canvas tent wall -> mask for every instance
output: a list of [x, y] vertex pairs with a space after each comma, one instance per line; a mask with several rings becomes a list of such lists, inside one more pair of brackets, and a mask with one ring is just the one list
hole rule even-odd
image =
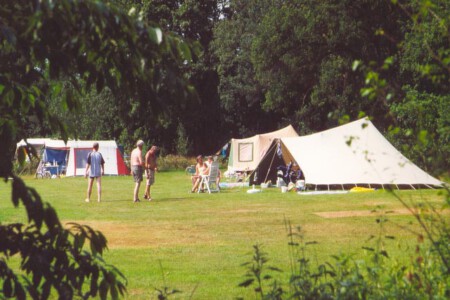
[[41, 165], [46, 166], [49, 172], [53, 175], [58, 175], [65, 172], [66, 168], [67, 161], [67, 157], [69, 152], [69, 148], [65, 147], [47, 147], [47, 146], [43, 149], [43, 153], [41, 159]]
[[102, 155], [105, 161], [105, 175], [128, 175], [129, 171], [126, 165], [115, 141], [81, 141], [69, 140], [66, 145], [70, 148], [70, 151], [67, 165], [66, 176], [84, 176], [88, 153], [91, 152], [94, 142], [99, 142], [99, 151]]
[[25, 151], [26, 156], [27, 154], [27, 148], [29, 147], [33, 147], [38, 157], [41, 157], [42, 152], [45, 147], [61, 148], [65, 148], [65, 142], [62, 140], [57, 140], [49, 138], [27, 138], [26, 141], [23, 139], [19, 142], [16, 145], [16, 154], [18, 150], [19, 151]]
[[[391, 144], [384, 137], [368, 119], [361, 119], [341, 126], [306, 136], [290, 138], [282, 138], [272, 143], [271, 149], [257, 168], [257, 183], [264, 182], [266, 174], [275, 174], [268, 169], [278, 166], [270, 163], [278, 153], [282, 153], [282, 163], [296, 162], [302, 169], [306, 178], [306, 183], [316, 188], [337, 189], [346, 189], [358, 186], [384, 188], [409, 188], [442, 186], [442, 182], [428, 174], [406, 158]], [[256, 178], [253, 174], [251, 180]]]
[[241, 139], [232, 139], [230, 145], [230, 151], [228, 165], [228, 170], [237, 171], [251, 171], [255, 169], [266, 153], [274, 139], [286, 137], [297, 137], [298, 135], [294, 128], [290, 125], [274, 132], [256, 135], [252, 137]]

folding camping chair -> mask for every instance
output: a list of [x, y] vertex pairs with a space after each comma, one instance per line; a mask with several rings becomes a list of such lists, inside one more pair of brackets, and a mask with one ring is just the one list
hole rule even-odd
[[195, 165], [191, 165], [187, 167], [186, 167], [185, 171], [187, 175], [190, 175], [191, 176], [195, 174], [196, 170], [196, 166]]
[[[209, 174], [207, 175], [201, 175], [201, 180], [199, 186], [200, 187], [201, 187], [205, 186], [208, 191], [208, 193], [215, 192], [220, 192], [219, 186], [217, 184], [217, 179], [219, 175], [219, 163], [217, 162], [212, 162], [212, 163], [209, 169]], [[199, 187], [198, 192], [199, 193], [201, 189]]]

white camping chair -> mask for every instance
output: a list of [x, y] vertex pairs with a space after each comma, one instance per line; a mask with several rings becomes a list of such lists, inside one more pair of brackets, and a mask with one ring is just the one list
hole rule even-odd
[[[209, 171], [208, 175], [201, 175], [201, 180], [199, 186], [200, 187], [201, 187], [205, 186], [208, 191], [208, 193], [215, 192], [220, 192], [219, 186], [217, 184], [217, 179], [219, 175], [219, 163], [217, 162], [212, 162], [211, 166], [209, 167]], [[200, 188], [199, 187], [198, 192], [199, 193], [200, 192]]]

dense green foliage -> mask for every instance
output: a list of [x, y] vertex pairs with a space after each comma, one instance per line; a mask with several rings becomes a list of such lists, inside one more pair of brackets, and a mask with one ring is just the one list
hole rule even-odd
[[[30, 1], [21, 0], [3, 2], [0, 11], [0, 154], [0, 177], [13, 181], [12, 201], [16, 207], [23, 203], [28, 216], [28, 224], [1, 225], [0, 272], [5, 296], [47, 298], [53, 289], [63, 298], [74, 296], [86, 297], [100, 295], [103, 299], [109, 292], [114, 299], [125, 290], [124, 279], [119, 271], [104, 264], [99, 256], [107, 245], [102, 234], [87, 227], [75, 225], [73, 230], [63, 229], [51, 205], [45, 205], [35, 190], [26, 187], [13, 170], [14, 144], [22, 138], [38, 135], [98, 139], [116, 139], [129, 147], [139, 138], [161, 145], [166, 153], [211, 153], [231, 137], [270, 130], [291, 123], [303, 134], [328, 128], [343, 120], [369, 115], [377, 126], [410, 158], [431, 173], [440, 175], [450, 170], [450, 92], [450, 8], [446, 0], [387, 1], [289, 0], [171, 1], [133, 0], [87, 1]], [[21, 267], [30, 277], [18, 277], [8, 265], [8, 257], [18, 253], [22, 255]], [[90, 252], [84, 252], [83, 244], [90, 239]], [[83, 285], [89, 279], [90, 286]]]
[[[432, 174], [440, 175], [449, 169], [450, 120], [448, 116], [449, 72], [449, 4], [443, 0], [425, 1], [342, 1], [328, 0], [319, 2], [306, 0], [272, 1], [265, 0], [199, 1], [184, 0], [158, 1], [109, 0], [126, 12], [130, 11], [143, 21], [152, 25], [160, 24], [163, 32], [184, 37], [195, 49], [192, 64], [180, 63], [164, 54], [154, 61], [153, 88], [151, 93], [142, 85], [131, 95], [124, 89], [107, 91], [97, 95], [95, 89], [83, 88], [93, 82], [84, 77], [77, 78], [76, 84], [63, 78], [64, 94], [45, 98], [56, 115], [65, 120], [65, 125], [75, 125], [79, 137], [86, 139], [115, 139], [130, 149], [136, 138], [143, 138], [151, 144], [159, 144], [166, 153], [194, 155], [212, 153], [232, 137], [241, 137], [277, 129], [290, 123], [301, 134], [316, 132], [338, 125], [341, 120], [356, 119], [363, 115], [371, 116], [375, 125], [408, 157]], [[66, 95], [80, 95], [83, 99], [77, 113], [66, 114], [58, 105]], [[40, 124], [32, 119], [23, 136], [52, 135], [49, 126]], [[173, 74], [181, 74], [193, 86], [191, 92], [182, 89]], [[90, 110], [95, 112], [99, 119], [93, 123]], [[144, 101], [132, 101], [136, 97]]]
[[[189, 154], [204, 151], [216, 151], [215, 144], [217, 137], [204, 130], [206, 127], [215, 132], [222, 132], [221, 117], [219, 110], [219, 99], [216, 88], [218, 80], [208, 46], [212, 38], [213, 23], [219, 19], [218, 1], [213, 0], [204, 2], [192, 1], [113, 1], [121, 6], [124, 11], [134, 11], [142, 20], [151, 24], [160, 24], [161, 29], [168, 34], [172, 33], [182, 37], [197, 49], [203, 49], [200, 53], [194, 52], [193, 61], [188, 64], [174, 60], [168, 55], [162, 55], [156, 66], [155, 74], [160, 76], [156, 83], [154, 93], [159, 102], [164, 103], [162, 113], [155, 111], [154, 107], [143, 102], [138, 105], [133, 105], [131, 111], [118, 107], [115, 103], [128, 100], [123, 100], [124, 95], [116, 93], [109, 94], [106, 100], [103, 95], [96, 96], [89, 91], [84, 102], [95, 107], [99, 103], [92, 103], [95, 97], [114, 108], [102, 111], [97, 127], [91, 120], [81, 121], [88, 118], [84, 113], [87, 110], [82, 109], [79, 115], [71, 116], [80, 121], [72, 123], [82, 123], [89, 126], [77, 126], [81, 138], [90, 139], [97, 138], [96, 132], [110, 124], [112, 118], [115, 122], [117, 131], [106, 130], [103, 138], [115, 139], [128, 146], [132, 145], [135, 139], [142, 138], [152, 144], [157, 144], [169, 153], [180, 153], [181, 147], [185, 147], [184, 152]], [[194, 89], [189, 93], [178, 90], [174, 78], [174, 74], [183, 74], [190, 82]], [[183, 141], [188, 137], [189, 143]]]
[[[87, 226], [73, 224], [70, 230], [63, 227], [54, 209], [43, 201], [35, 190], [26, 186], [22, 180], [13, 172], [13, 160], [16, 142], [23, 137], [27, 137], [27, 127], [30, 121], [66, 139], [69, 134], [78, 136], [58, 113], [66, 111], [74, 112], [81, 107], [90, 105], [77, 97], [78, 93], [84, 94], [95, 87], [99, 93], [105, 87], [121, 97], [115, 97], [115, 104], [123, 117], [127, 116], [131, 106], [151, 108], [154, 115], [163, 111], [163, 102], [157, 92], [158, 82], [163, 81], [182, 94], [188, 94], [183, 78], [170, 74], [166, 76], [159, 75], [167, 70], [162, 62], [166, 58], [176, 61], [191, 61], [191, 49], [178, 38], [162, 33], [160, 29], [122, 11], [98, 1], [61, 1], [10, 1], [0, 6], [0, 138], [1, 142], [0, 177], [7, 181], [12, 180], [12, 201], [15, 206], [23, 205], [28, 217], [28, 224], [0, 224], [0, 274], [2, 293], [5, 297], [46, 299], [54, 292], [62, 299], [98, 297], [105, 299], [109, 293], [113, 299], [124, 293], [126, 281], [120, 271], [104, 262], [101, 256], [108, 245], [103, 235]], [[20, 265], [23, 275], [18, 275], [8, 262], [10, 257], [20, 255]], [[93, 118], [90, 108], [83, 112]], [[19, 155], [19, 162], [25, 161], [23, 155]], [[137, 118], [136, 123], [141, 124], [143, 118]], [[53, 109], [52, 104], [63, 108]]]

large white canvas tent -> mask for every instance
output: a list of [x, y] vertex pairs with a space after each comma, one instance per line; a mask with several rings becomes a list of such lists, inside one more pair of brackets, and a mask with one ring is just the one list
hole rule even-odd
[[347, 124], [321, 132], [305, 136], [290, 138], [282, 138], [273, 142], [270, 149], [253, 175], [251, 179], [254, 183], [258, 183], [276, 179], [276, 172], [277, 164], [297, 163], [303, 171], [307, 183], [315, 188], [338, 189], [347, 189], [357, 186], [384, 188], [400, 188], [433, 187], [442, 186], [442, 182], [434, 178], [418, 167], [404, 156], [391, 144], [384, 137], [368, 119], [361, 119]]
[[230, 145], [230, 151], [228, 163], [228, 170], [233, 171], [251, 171], [255, 169], [268, 150], [273, 140], [286, 137], [298, 137], [297, 131], [290, 125], [289, 126], [273, 132], [263, 134], [259, 134], [252, 137], [241, 139], [232, 139]]
[[69, 156], [66, 171], [66, 176], [84, 176], [88, 153], [91, 152], [94, 142], [99, 142], [99, 151], [102, 155], [105, 161], [105, 166], [104, 175], [128, 175], [129, 173], [128, 169], [124, 161], [116, 142], [114, 141], [82, 141], [70, 140], [66, 143], [69, 148]]

